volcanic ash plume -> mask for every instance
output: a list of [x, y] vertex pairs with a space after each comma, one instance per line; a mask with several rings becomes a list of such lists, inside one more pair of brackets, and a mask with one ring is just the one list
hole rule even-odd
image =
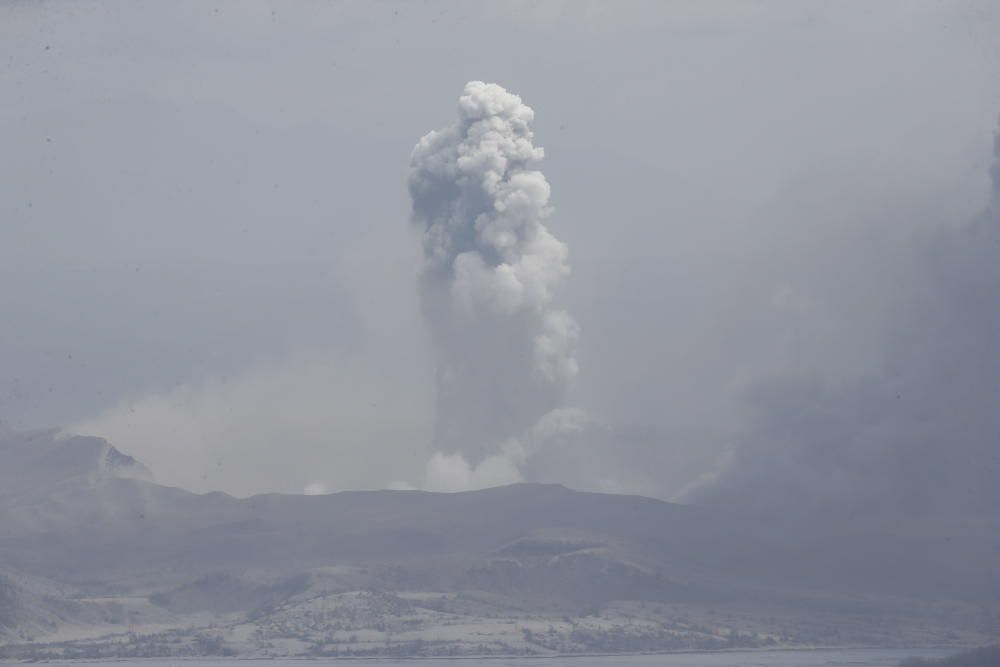
[[963, 227], [942, 226], [923, 241], [919, 257], [923, 271], [901, 303], [899, 320], [893, 323], [890, 344], [883, 354], [883, 367], [858, 380], [840, 384], [809, 376], [779, 378], [754, 386], [749, 394], [751, 419], [741, 445], [719, 477], [692, 493], [693, 500], [765, 510], [901, 511], [909, 513], [966, 513], [997, 516], [1000, 509], [1000, 358], [1000, 130], [995, 137], [991, 197], [983, 213]]
[[[409, 187], [413, 202], [413, 220], [423, 228], [425, 264], [420, 283], [424, 313], [437, 353], [436, 445], [443, 451], [436, 458], [476, 465], [495, 459], [499, 445], [526, 432], [544, 415], [561, 404], [570, 380], [578, 373], [573, 351], [578, 328], [570, 314], [552, 307], [554, 286], [569, 273], [567, 247], [546, 228], [550, 188], [543, 174], [535, 168], [544, 151], [532, 144], [533, 110], [501, 86], [477, 82], [468, 83], [459, 99], [457, 124], [422, 137], [412, 155]], [[497, 479], [508, 482], [517, 472], [507, 467]]]

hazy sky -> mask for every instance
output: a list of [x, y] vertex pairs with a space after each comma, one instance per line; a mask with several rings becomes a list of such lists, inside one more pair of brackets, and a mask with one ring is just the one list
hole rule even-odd
[[1000, 108], [1000, 8], [994, 3], [553, 3], [102, 2], [2, 2], [0, 21], [0, 416], [17, 428], [60, 425], [106, 437], [150, 466], [160, 482], [240, 493], [418, 485], [433, 444], [435, 361], [420, 305], [421, 240], [407, 189], [411, 150], [424, 133], [456, 123], [458, 97], [471, 79], [500, 83], [535, 110], [533, 127], [555, 210], [545, 223], [568, 247], [571, 272], [554, 297], [579, 323], [578, 373], [565, 404], [590, 415], [585, 442], [554, 443], [528, 475], [578, 486], [675, 496], [745, 452], [774, 452], [741, 446], [749, 428], [760, 439], [760, 384], [785, 377], [820, 377], [825, 384], [848, 389], [885, 366], [911, 296], [926, 282], [925, 238], [970, 222], [989, 203], [993, 137]]

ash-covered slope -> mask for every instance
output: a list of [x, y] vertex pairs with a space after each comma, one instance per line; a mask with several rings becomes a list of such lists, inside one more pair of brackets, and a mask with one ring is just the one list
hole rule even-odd
[[[895, 614], [904, 629], [933, 609], [963, 618], [1000, 602], [1000, 526], [996, 521], [920, 520], [858, 518], [742, 517], [635, 496], [581, 493], [556, 485], [523, 484], [455, 494], [402, 491], [346, 492], [322, 496], [261, 495], [241, 500], [221, 493], [195, 494], [147, 481], [145, 468], [98, 438], [59, 438], [46, 434], [6, 434], [2, 441], [4, 493], [0, 494], [0, 640], [13, 644], [83, 633], [95, 638], [132, 625], [189, 633], [197, 626], [238, 639], [246, 626], [266, 637], [286, 637], [304, 623], [325, 637], [351, 617], [351, 600], [389, 600], [391, 609], [372, 616], [370, 627], [355, 619], [342, 629], [350, 639], [355, 629], [385, 628], [400, 603], [394, 595], [412, 595], [434, 613], [425, 631], [452, 623], [458, 610], [477, 624], [507, 613], [512, 619], [573, 618], [618, 605], [655, 603], [663, 611], [651, 627], [667, 646], [699, 646], [695, 640], [660, 625], [673, 608], [682, 620], [691, 609], [711, 620], [712, 608], [735, 609], [752, 623], [782, 610], [788, 620], [817, 614], [838, 628], [868, 626], [857, 619]], [[856, 628], [844, 637], [867, 642]]]
[[60, 618], [58, 609], [54, 609], [55, 605], [48, 604], [43, 596], [30, 589], [30, 584], [22, 574], [7, 571], [0, 573], [0, 639], [25, 639], [36, 635], [45, 634], [56, 629]]
[[43, 498], [55, 489], [68, 485], [91, 483], [110, 478], [151, 479], [149, 470], [130, 456], [123, 454], [102, 438], [79, 436], [62, 436], [58, 428], [21, 432], [14, 431], [0, 424], [0, 507], [12, 504], [25, 496]]
[[97, 626], [113, 627], [125, 620], [121, 605], [115, 603], [90, 600], [74, 592], [70, 594], [65, 586], [57, 582], [36, 577], [0, 566], [0, 646], [5, 642], [22, 642], [51, 636], [61, 630], [74, 629], [88, 629]]
[[784, 518], [738, 518], [711, 511], [640, 497], [576, 492], [556, 485], [523, 484], [455, 494], [402, 491], [347, 492], [321, 496], [262, 495], [240, 500], [220, 493], [199, 495], [133, 478], [146, 469], [101, 440], [89, 438], [60, 439], [47, 435], [9, 437], [3, 441], [3, 478], [12, 482], [0, 503], [0, 563], [39, 577], [65, 582], [142, 580], [148, 585], [178, 585], [215, 572], [260, 569], [292, 571], [343, 565], [365, 567], [399, 587], [475, 588], [525, 596], [595, 600], [787, 596], [805, 591], [851, 591], [936, 598], [999, 599], [1000, 527], [996, 522], [936, 520], [867, 519], [808, 521]]

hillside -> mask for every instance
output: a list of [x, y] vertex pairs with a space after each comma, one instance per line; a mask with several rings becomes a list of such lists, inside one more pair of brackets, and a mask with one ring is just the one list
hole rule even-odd
[[[97, 438], [62, 438], [48, 432], [3, 436], [5, 494], [0, 495], [0, 567], [6, 573], [0, 593], [0, 636], [12, 656], [239, 653], [243, 654], [524, 653], [813, 644], [973, 643], [996, 630], [1000, 528], [992, 521], [905, 521], [898, 518], [824, 519], [741, 517], [640, 497], [576, 492], [556, 485], [523, 484], [456, 494], [397, 491], [346, 492], [320, 496], [259, 495], [242, 500], [218, 493], [199, 495], [155, 484], [141, 465]], [[485, 639], [470, 646], [470, 635]]]

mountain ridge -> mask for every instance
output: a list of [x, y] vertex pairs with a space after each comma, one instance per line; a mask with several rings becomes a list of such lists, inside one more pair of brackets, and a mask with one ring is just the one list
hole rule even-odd
[[[926, 622], [927, 609], [935, 609], [935, 637], [968, 636], [971, 608], [991, 608], [1000, 597], [1000, 528], [995, 524], [850, 522], [812, 524], [788, 517], [754, 518], [639, 496], [580, 492], [555, 484], [526, 483], [458, 493], [399, 490], [348, 491], [312, 496], [269, 493], [240, 498], [217, 492], [198, 494], [152, 482], [122, 453], [124, 471], [101, 464], [113, 446], [99, 439], [56, 438], [54, 430], [30, 439], [5, 437], [6, 451], [25, 450], [33, 454], [10, 457], [36, 473], [40, 461], [55, 461], [54, 472], [21, 476], [38, 484], [27, 493], [0, 495], [0, 568], [12, 585], [10, 599], [28, 602], [0, 610], [9, 622], [0, 631], [16, 655], [70, 655], [80, 644], [59, 640], [71, 628], [85, 635], [113, 634], [117, 624], [176, 628], [192, 652], [200, 645], [184, 627], [212, 628], [254, 655], [263, 649], [239, 633], [282, 637], [303, 622], [331, 629], [310, 638], [315, 651], [347, 650], [346, 638], [333, 631], [367, 617], [365, 632], [416, 613], [425, 638], [458, 620], [479, 625], [498, 614], [531, 629], [539, 618], [571, 619], [560, 642], [572, 645], [574, 628], [592, 613], [604, 620], [592, 629], [602, 643], [628, 626], [628, 614], [649, 615], [641, 637], [655, 647], [721, 643], [722, 629], [712, 630], [710, 609], [725, 608], [760, 635], [763, 618], [789, 616], [771, 638], [818, 614], [859, 642], [886, 643], [855, 623], [857, 614], [897, 618], [900, 625]], [[705, 619], [682, 633], [647, 605], [664, 611], [675, 626], [693, 614]], [[542, 651], [539, 645], [504, 633], [503, 646]], [[88, 649], [101, 656], [107, 645], [92, 637]], [[281, 655], [307, 650], [290, 644]], [[17, 477], [19, 472], [6, 465], [4, 477]]]

